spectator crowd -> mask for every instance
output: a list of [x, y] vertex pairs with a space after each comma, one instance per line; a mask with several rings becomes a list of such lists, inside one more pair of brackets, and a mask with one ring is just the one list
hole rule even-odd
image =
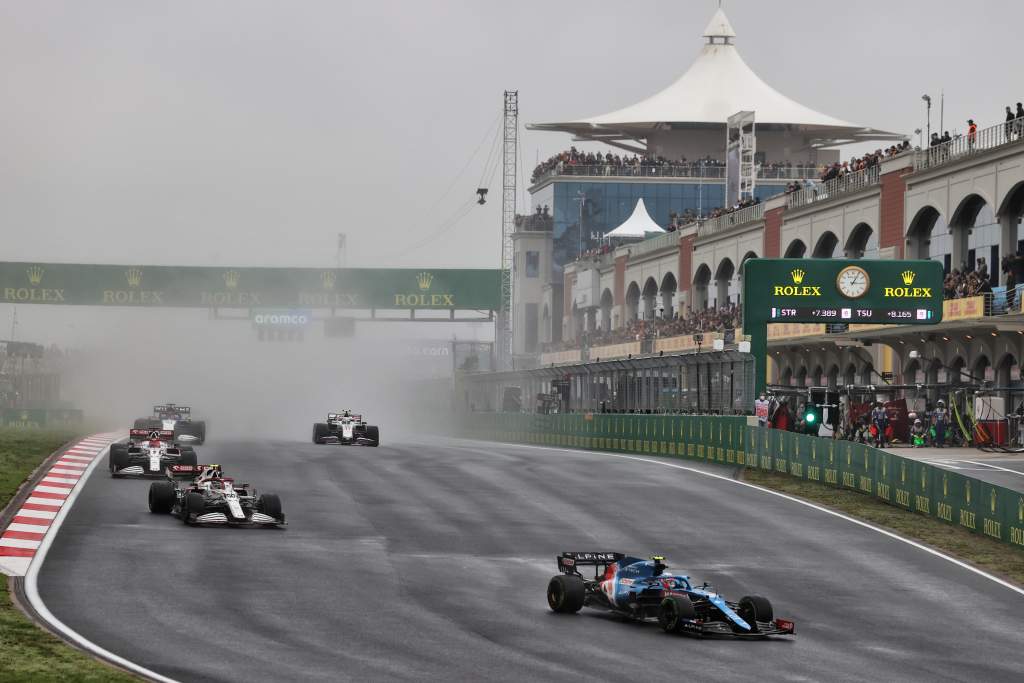
[[671, 317], [656, 317], [645, 319], [634, 319], [621, 328], [606, 331], [602, 329], [583, 332], [581, 338], [550, 344], [545, 347], [545, 351], [554, 351], [621, 343], [640, 341], [702, 333], [722, 332], [740, 327], [742, 319], [742, 308], [736, 304], [730, 303], [724, 306], [695, 310], [689, 309], [682, 315], [675, 314]]
[[710, 168], [724, 167], [725, 163], [709, 156], [695, 161], [689, 161], [684, 157], [678, 160], [670, 160], [662, 156], [648, 155], [623, 155], [608, 153], [582, 152], [573, 147], [569, 150], [561, 152], [536, 166], [531, 177], [531, 182], [536, 182], [545, 174], [553, 170], [560, 174], [571, 173], [571, 167], [581, 166], [600, 167], [598, 173], [606, 175], [669, 175], [682, 176], [691, 174], [698, 175], [705, 169]]

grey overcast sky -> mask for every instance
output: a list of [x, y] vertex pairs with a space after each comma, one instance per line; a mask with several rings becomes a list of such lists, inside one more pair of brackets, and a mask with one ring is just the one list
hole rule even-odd
[[[591, 116], [630, 104], [668, 85], [686, 69], [702, 46], [701, 34], [717, 2], [647, 0], [390, 2], [140, 1], [0, 1], [0, 209], [4, 259], [166, 264], [327, 266], [334, 262], [335, 233], [349, 234], [349, 265], [497, 266], [501, 177], [494, 175], [489, 204], [473, 208], [453, 227], [444, 222], [474, 197], [505, 88], [520, 90], [522, 123]], [[1024, 2], [861, 1], [841, 3], [726, 0], [725, 5], [744, 59], [773, 87], [806, 105], [857, 123], [909, 133], [924, 123], [923, 93], [946, 96], [946, 127], [963, 129], [968, 116], [987, 126], [1002, 120], [1004, 105], [1024, 99], [1020, 62]], [[524, 133], [521, 153], [527, 179], [533, 162], [571, 144], [563, 133]]]

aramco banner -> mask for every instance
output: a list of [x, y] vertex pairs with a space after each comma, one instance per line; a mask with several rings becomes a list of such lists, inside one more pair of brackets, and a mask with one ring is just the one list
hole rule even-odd
[[162, 307], [253, 308], [425, 309], [498, 310], [500, 296], [500, 271], [485, 269], [399, 269], [232, 268], [177, 266], [141, 266], [0, 262], [0, 302], [35, 304]]

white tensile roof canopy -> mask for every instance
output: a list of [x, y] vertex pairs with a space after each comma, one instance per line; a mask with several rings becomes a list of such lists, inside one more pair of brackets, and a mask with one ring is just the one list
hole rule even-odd
[[630, 218], [604, 236], [611, 238], [643, 238], [650, 233], [662, 233], [667, 232], [651, 219], [646, 209], [643, 199], [639, 198]]
[[736, 35], [724, 12], [719, 8], [705, 30], [706, 43], [695, 61], [681, 77], [662, 91], [635, 104], [607, 114], [570, 122], [530, 124], [529, 129], [569, 132], [581, 140], [609, 141], [626, 139], [641, 140], [654, 130], [705, 127], [709, 124], [726, 124], [728, 117], [740, 111], [755, 111], [758, 129], [802, 130], [817, 139], [815, 146], [822, 147], [867, 140], [903, 140], [903, 135], [860, 126], [813, 110], [783, 95], [764, 82], [744, 61], [732, 41]]

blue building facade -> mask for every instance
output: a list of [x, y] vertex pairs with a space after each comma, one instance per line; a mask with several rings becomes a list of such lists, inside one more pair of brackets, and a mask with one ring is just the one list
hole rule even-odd
[[[553, 217], [554, 254], [553, 265], [558, 268], [575, 259], [578, 254], [599, 244], [601, 237], [617, 227], [631, 215], [638, 200], [642, 198], [652, 219], [662, 227], [669, 227], [672, 212], [680, 215], [689, 211], [696, 215], [705, 214], [725, 203], [725, 185], [722, 179], [649, 182], [620, 178], [613, 180], [597, 180], [570, 178], [556, 178], [532, 191], [533, 210], [548, 207]], [[760, 182], [755, 188], [755, 196], [764, 199], [784, 192], [788, 181]]]

